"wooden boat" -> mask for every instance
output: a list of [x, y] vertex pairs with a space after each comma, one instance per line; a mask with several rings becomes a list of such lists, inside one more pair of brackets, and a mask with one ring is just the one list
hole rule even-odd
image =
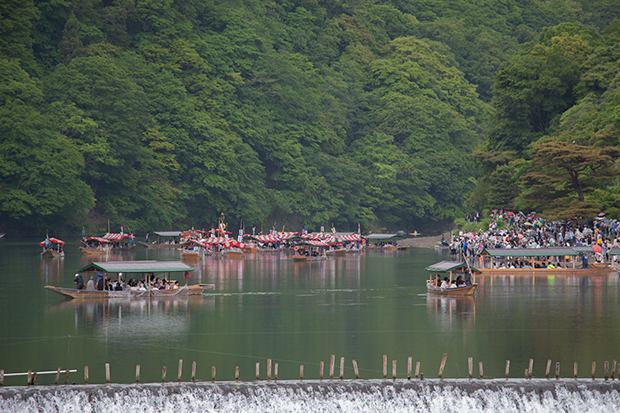
[[98, 237], [90, 237], [83, 240], [82, 244], [79, 248], [82, 254], [89, 255], [97, 255], [109, 253], [111, 248], [110, 241], [104, 238]]
[[[153, 288], [146, 290], [125, 290], [121, 291], [91, 290], [67, 288], [48, 285], [44, 287], [67, 298], [78, 299], [143, 298], [149, 298], [183, 296], [200, 295], [206, 290], [215, 288], [214, 284], [197, 284], [195, 285], [185, 285], [175, 289], [162, 290]], [[195, 269], [181, 262], [167, 261], [114, 261], [112, 262], [98, 262], [92, 263], [80, 269], [77, 273], [94, 273], [104, 275], [117, 274], [117, 281], [122, 274], [141, 274], [144, 281], [148, 280], [149, 275], [158, 274], [167, 274], [170, 281], [170, 274], [183, 272], [189, 279], [189, 273]]]
[[[479, 272], [484, 275], [589, 275], [607, 273], [613, 270], [606, 264], [588, 264], [583, 256], [589, 253], [595, 254], [592, 247], [557, 247], [553, 248], [523, 248], [501, 249], [486, 249], [481, 252]], [[548, 265], [550, 263], [556, 268], [541, 268], [542, 264]], [[512, 263], [516, 268], [509, 268]], [[526, 264], [522, 269], [521, 264]]]
[[43, 248], [42, 254], [41, 252], [41, 257], [46, 258], [53, 258], [64, 257], [65, 253], [63, 249], [65, 242], [59, 239], [51, 237], [53, 238], [47, 238], [43, 241], [38, 244]]
[[206, 245], [202, 242], [198, 240], [190, 240], [183, 244], [182, 245], [182, 251], [181, 255], [183, 260], [193, 260], [193, 261], [201, 259], [206, 255]]
[[255, 246], [247, 246], [246, 244], [246, 247], [244, 251], [246, 253], [260, 253], [264, 251], [262, 249]]
[[[442, 261], [425, 268], [426, 270], [430, 271], [430, 279], [426, 281], [427, 292], [435, 294], [455, 296], [462, 295], [472, 295], [476, 293], [478, 285], [475, 281], [475, 275], [471, 283], [468, 281], [467, 273], [470, 269], [467, 263], [463, 262], [458, 262]], [[457, 277], [461, 276], [465, 276], [465, 285], [444, 288], [435, 284], [435, 279], [440, 280], [440, 274], [445, 274], [449, 274], [449, 284], [452, 285], [453, 276]], [[480, 273], [479, 269], [471, 268], [471, 274]], [[437, 277], [432, 277], [434, 272]]]
[[297, 255], [293, 255], [293, 261], [296, 262], [302, 262], [319, 261], [326, 260], [328, 257], [326, 255], [312, 256], [299, 255], [295, 254]]
[[244, 251], [240, 250], [242, 249], [231, 248], [230, 249], [226, 249], [224, 252], [225, 258], [230, 259], [242, 259]]

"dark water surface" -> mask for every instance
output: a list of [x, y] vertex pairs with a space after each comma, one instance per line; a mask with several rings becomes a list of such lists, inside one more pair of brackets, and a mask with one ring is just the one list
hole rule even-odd
[[[247, 254], [243, 260], [208, 258], [197, 263], [190, 283], [216, 283], [216, 290], [199, 297], [165, 299], [95, 302], [70, 301], [42, 287], [47, 284], [72, 287], [74, 272], [94, 259], [80, 255], [77, 241], [67, 243], [65, 259], [40, 260], [37, 240], [15, 242], [0, 240], [0, 366], [6, 373], [65, 369], [69, 335], [68, 367], [78, 370], [69, 381], [83, 384], [83, 367], [89, 365], [91, 383], [105, 382], [104, 363], [110, 363], [112, 382], [133, 383], [136, 363], [141, 365], [141, 382], [161, 381], [162, 365], [168, 367], [168, 380], [176, 381], [178, 360], [184, 359], [183, 381], [189, 381], [192, 361], [196, 361], [198, 380], [211, 380], [211, 365], [217, 368], [217, 381], [234, 379], [235, 366], [239, 366], [242, 381], [255, 379], [255, 363], [261, 362], [261, 378], [265, 379], [267, 358], [278, 364], [280, 379], [297, 379], [302, 363], [306, 379], [318, 379], [320, 361], [324, 361], [327, 376], [330, 354], [336, 355], [336, 372], [338, 376], [340, 356], [345, 358], [345, 378], [353, 378], [352, 359], [356, 359], [362, 379], [382, 377], [382, 355], [388, 355], [390, 376], [392, 360], [397, 360], [397, 377], [406, 377], [408, 356], [421, 363], [421, 371], [428, 377], [436, 377], [443, 352], [448, 354], [444, 377], [466, 376], [468, 356], [474, 358], [475, 365], [482, 360], [486, 377], [503, 377], [506, 359], [511, 360], [511, 377], [522, 378], [530, 358], [535, 358], [533, 376], [544, 376], [547, 359], [561, 363], [561, 377], [573, 377], [573, 362], [579, 362], [579, 376], [589, 378], [592, 361], [597, 362], [597, 377], [603, 376], [603, 361], [620, 360], [620, 322], [619, 281], [617, 272], [602, 276], [511, 277], [479, 277], [480, 289], [477, 298], [441, 298], [427, 296], [423, 281], [429, 276], [424, 267], [442, 259], [443, 250], [417, 249], [401, 252], [372, 252], [330, 258], [324, 262], [294, 263], [290, 254]], [[113, 256], [109, 259], [179, 259], [179, 251], [138, 249], [135, 253]], [[26, 384], [26, 377], [6, 377], [5, 384]], [[52, 384], [55, 375], [37, 376], [37, 383]]]

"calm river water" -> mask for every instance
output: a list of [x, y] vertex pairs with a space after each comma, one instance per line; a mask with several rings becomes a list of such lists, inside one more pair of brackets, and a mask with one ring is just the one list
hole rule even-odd
[[[234, 380], [235, 365], [240, 367], [241, 380], [254, 380], [256, 363], [261, 362], [261, 378], [265, 379], [267, 358], [278, 363], [280, 379], [297, 379], [300, 365], [304, 363], [306, 379], [318, 379], [320, 361], [324, 361], [327, 376], [330, 355], [336, 355], [336, 376], [340, 357], [345, 357], [345, 378], [353, 378], [352, 359], [357, 359], [362, 379], [382, 377], [382, 356], [387, 354], [391, 376], [391, 360], [397, 360], [397, 377], [406, 377], [408, 356], [421, 363], [421, 371], [428, 377], [436, 377], [443, 352], [448, 354], [444, 377], [466, 376], [468, 356], [484, 363], [485, 377], [503, 377], [506, 359], [511, 360], [511, 377], [522, 377], [530, 358], [534, 359], [533, 377], [543, 377], [547, 359], [562, 363], [561, 376], [572, 377], [573, 362], [579, 362], [580, 376], [589, 377], [592, 361], [596, 361], [600, 378], [604, 361], [620, 360], [620, 284], [617, 272], [604, 276], [508, 277], [479, 277], [480, 289], [476, 298], [440, 298], [426, 294], [424, 280], [429, 276], [424, 267], [449, 257], [442, 250], [416, 249], [400, 252], [372, 252], [330, 258], [324, 262], [294, 263], [289, 253], [249, 254], [242, 260], [208, 258], [196, 264], [190, 283], [216, 283], [216, 290], [194, 298], [97, 302], [93, 303], [66, 300], [42, 287], [47, 284], [72, 287], [74, 273], [89, 261], [78, 252], [78, 241], [67, 242], [65, 259], [40, 260], [37, 240], [14, 242], [2, 239], [0, 249], [0, 366], [6, 373], [51, 370], [67, 366], [79, 371], [71, 376], [71, 382], [83, 383], [83, 366], [90, 366], [90, 383], [105, 382], [104, 363], [110, 363], [112, 382], [133, 383], [136, 363], [141, 365], [141, 382], [161, 381], [162, 366], [168, 366], [168, 380], [175, 381], [179, 358], [184, 360], [183, 381], [189, 380], [192, 361], [197, 361], [197, 380], [211, 379], [211, 365], [217, 368], [217, 380]], [[113, 256], [109, 259], [139, 260], [146, 259], [179, 260], [179, 251], [138, 249], [135, 253]], [[4, 384], [26, 384], [26, 377], [7, 377]], [[53, 383], [54, 375], [36, 377], [39, 384]]]

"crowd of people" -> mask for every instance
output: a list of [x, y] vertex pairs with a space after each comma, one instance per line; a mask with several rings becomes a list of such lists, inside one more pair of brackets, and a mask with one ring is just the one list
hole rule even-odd
[[620, 221], [613, 219], [608, 219], [602, 214], [592, 221], [583, 222], [575, 218], [559, 221], [548, 221], [539, 217], [534, 213], [527, 215], [521, 212], [491, 213], [491, 220], [487, 230], [480, 230], [476, 233], [461, 231], [450, 240], [449, 246], [451, 254], [469, 257], [475, 257], [480, 255], [485, 248], [532, 248], [590, 246], [596, 245], [596, 259], [602, 261], [609, 261], [609, 250], [613, 247], [620, 247]]
[[179, 288], [179, 282], [175, 280], [170, 281], [154, 277], [154, 274], [150, 274], [147, 280], [135, 280], [132, 278], [126, 282], [122, 279], [120, 279], [115, 282], [109, 279], [102, 273], [98, 273], [97, 281], [95, 283], [95, 276], [92, 275], [85, 286], [84, 281], [80, 274], [75, 274], [74, 281], [77, 290], [104, 291], [146, 291], [151, 289], [166, 290]]

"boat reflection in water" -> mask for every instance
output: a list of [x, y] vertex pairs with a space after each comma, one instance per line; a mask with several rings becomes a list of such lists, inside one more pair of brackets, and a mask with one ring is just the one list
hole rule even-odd
[[86, 254], [81, 256], [81, 263], [82, 267], [97, 262], [124, 261], [134, 261], [135, 251], [131, 250], [125, 251], [116, 251], [112, 250], [102, 254], [97, 255], [89, 254], [91, 255]]
[[452, 328], [454, 323], [460, 323], [463, 328], [473, 328], [474, 325], [478, 300], [477, 296], [449, 296], [433, 294], [427, 294], [427, 306], [429, 315], [433, 318], [437, 326], [441, 329], [448, 329]]
[[193, 296], [186, 296], [182, 297], [162, 297], [149, 299], [134, 298], [77, 300], [63, 301], [47, 307], [50, 312], [56, 311], [61, 312], [73, 310], [75, 314], [75, 327], [77, 331], [80, 325], [93, 326], [102, 334], [126, 338], [148, 336], [152, 335], [157, 336], [174, 336], [184, 332], [188, 329], [192, 308], [196, 309], [205, 305], [212, 304], [213, 297]]
[[40, 269], [40, 278], [45, 280], [45, 284], [49, 284], [49, 282], [57, 282], [62, 279], [62, 276], [64, 272], [64, 257], [57, 257], [53, 258], [42, 258], [39, 265]]

